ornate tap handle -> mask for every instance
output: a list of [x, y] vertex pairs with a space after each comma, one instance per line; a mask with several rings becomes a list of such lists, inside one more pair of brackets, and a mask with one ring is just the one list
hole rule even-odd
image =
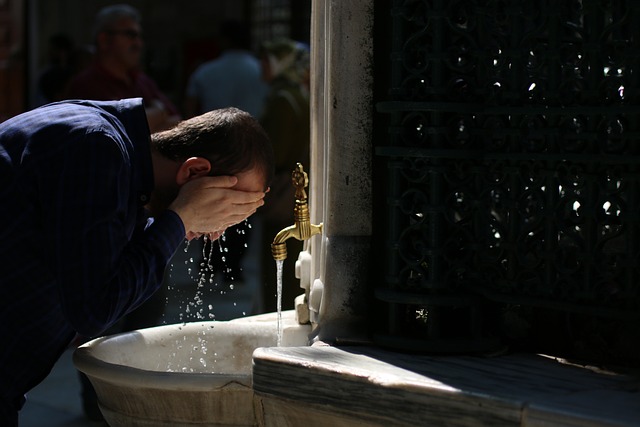
[[305, 173], [301, 163], [297, 163], [296, 167], [292, 172], [291, 176], [295, 191], [294, 224], [283, 229], [276, 235], [271, 245], [272, 253], [275, 260], [285, 260], [287, 256], [286, 241], [291, 238], [299, 240], [306, 240], [317, 234], [322, 234], [322, 224], [316, 225], [311, 224], [305, 189], [309, 182], [307, 173]]
[[295, 188], [295, 199], [302, 201], [306, 201], [307, 195], [305, 189], [308, 185], [309, 182], [307, 173], [305, 172], [301, 163], [297, 163], [296, 168], [292, 172], [292, 183]]

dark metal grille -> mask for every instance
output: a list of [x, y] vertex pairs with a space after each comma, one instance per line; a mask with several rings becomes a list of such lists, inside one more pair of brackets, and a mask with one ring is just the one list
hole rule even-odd
[[[376, 109], [387, 123], [388, 134], [375, 142], [377, 159], [386, 165], [386, 274], [384, 283], [377, 288], [376, 298], [387, 306], [387, 321], [376, 336], [381, 344], [414, 350], [453, 351], [487, 350], [494, 346], [506, 313], [515, 310], [520, 318], [531, 307], [638, 323], [640, 308], [640, 33], [640, 1], [588, 1], [396, 0], [391, 8], [391, 52], [385, 57], [392, 85]], [[501, 319], [492, 325], [487, 319], [493, 316]]]

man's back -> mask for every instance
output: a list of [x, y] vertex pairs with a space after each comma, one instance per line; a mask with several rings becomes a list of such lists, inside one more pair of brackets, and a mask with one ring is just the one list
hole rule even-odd
[[[11, 402], [18, 408], [23, 394], [42, 380], [77, 332], [90, 336], [97, 335], [130, 308], [119, 301], [138, 302], [156, 290], [133, 286], [137, 279], [129, 274], [124, 280], [132, 287], [109, 293], [114, 279], [121, 274], [121, 257], [139, 221], [146, 219], [139, 212], [138, 190], [152, 191], [152, 177], [148, 139], [149, 134], [140, 100], [126, 100], [114, 103], [100, 104], [84, 101], [48, 105], [0, 123], [0, 234], [0, 257], [3, 261], [0, 271], [0, 338], [5, 346], [0, 355], [0, 401]], [[160, 278], [165, 266], [158, 262], [157, 274]], [[179, 239], [184, 234], [178, 229]]]

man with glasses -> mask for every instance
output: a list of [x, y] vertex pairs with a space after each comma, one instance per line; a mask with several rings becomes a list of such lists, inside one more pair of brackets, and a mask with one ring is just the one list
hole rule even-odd
[[93, 39], [95, 46], [95, 61], [72, 80], [69, 90], [69, 98], [100, 100], [114, 100], [137, 97], [143, 98], [151, 133], [167, 129], [176, 124], [180, 119], [178, 111], [168, 98], [160, 90], [155, 82], [141, 70], [140, 62], [144, 45], [142, 37], [141, 20], [139, 12], [129, 5], [120, 4], [106, 7], [98, 12], [94, 26]]

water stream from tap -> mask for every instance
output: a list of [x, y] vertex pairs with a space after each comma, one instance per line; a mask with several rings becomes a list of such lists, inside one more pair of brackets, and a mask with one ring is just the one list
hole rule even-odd
[[283, 274], [283, 260], [276, 260], [277, 278], [276, 276], [277, 284], [277, 339], [276, 344], [279, 348], [282, 343], [282, 337], [283, 333], [282, 328], [282, 292], [283, 282], [282, 278]]

